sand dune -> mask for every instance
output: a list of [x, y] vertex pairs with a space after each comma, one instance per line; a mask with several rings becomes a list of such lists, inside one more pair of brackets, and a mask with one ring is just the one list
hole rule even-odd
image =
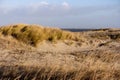
[[[14, 80], [12, 79], [24, 80], [22, 79], [31, 80], [82, 80], [119, 80], [120, 78], [120, 29], [105, 29], [93, 30], [85, 32], [74, 32], [64, 31], [60, 29], [55, 29], [40, 27], [37, 25], [25, 25], [21, 24], [23, 25], [17, 25], [5, 26], [0, 28], [0, 78], [3, 79], [7, 79]], [[54, 30], [54, 34], [52, 33]]]

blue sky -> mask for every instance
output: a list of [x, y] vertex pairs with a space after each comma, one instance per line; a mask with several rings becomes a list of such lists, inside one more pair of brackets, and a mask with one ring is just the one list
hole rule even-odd
[[110, 27], [111, 28], [115, 27], [116, 28], [120, 28], [120, 0], [0, 0], [0, 25], [4, 25], [21, 23], [32, 24], [38, 24], [46, 26], [50, 26], [64, 28], [106, 28]]

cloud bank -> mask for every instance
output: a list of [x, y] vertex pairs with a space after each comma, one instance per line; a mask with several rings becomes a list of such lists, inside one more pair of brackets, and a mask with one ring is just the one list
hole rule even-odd
[[[91, 6], [79, 7], [71, 6], [69, 3], [65, 2], [58, 4], [51, 4], [47, 2], [43, 1], [42, 1], [38, 3], [27, 4], [29, 5], [17, 6], [12, 7], [8, 6], [0, 6], [0, 22], [1, 20], [0, 24], [18, 23], [22, 22], [25, 23], [31, 23], [47, 25], [54, 26], [69, 27], [73, 27], [80, 28], [80, 26], [85, 27], [87, 28], [88, 26], [94, 28], [94, 27], [99, 25], [100, 26], [117, 26], [117, 28], [120, 24], [118, 22], [119, 19], [116, 17], [120, 17], [119, 13], [120, 13], [120, 7], [119, 5], [115, 5], [99, 6]], [[113, 21], [109, 19], [112, 19], [113, 17], [114, 21]], [[106, 24], [105, 22], [106, 20]], [[112, 25], [111, 23], [112, 21]], [[100, 21], [102, 22], [99, 22]]]

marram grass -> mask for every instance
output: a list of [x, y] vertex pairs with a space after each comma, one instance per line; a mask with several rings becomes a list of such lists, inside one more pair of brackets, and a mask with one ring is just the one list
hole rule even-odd
[[65, 39], [70, 40], [80, 40], [80, 37], [71, 32], [67, 31], [64, 31], [60, 29], [52, 28], [47, 28], [36, 25], [31, 25], [20, 24], [16, 25], [4, 26], [0, 28], [0, 35], [9, 36], [11, 36], [15, 38], [20, 41], [25, 42], [23, 43], [29, 44], [35, 46], [37, 46], [37, 44], [44, 40], [47, 40], [53, 42], [53, 41], [62, 40], [67, 40]]

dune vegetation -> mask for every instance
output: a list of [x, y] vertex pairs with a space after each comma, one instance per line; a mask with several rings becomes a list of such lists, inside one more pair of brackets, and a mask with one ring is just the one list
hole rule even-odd
[[37, 25], [18, 24], [16, 25], [12, 25], [4, 26], [0, 27], [0, 80], [119, 80], [120, 78], [120, 29], [101, 29], [93, 30], [85, 32], [72, 32], [55, 28], [44, 27]]
[[64, 31], [60, 29], [56, 28], [46, 28], [41, 26], [35, 25], [17, 24], [19, 25], [16, 25], [4, 26], [0, 28], [0, 34], [4, 35], [5, 36], [11, 36], [15, 38], [20, 41], [25, 42], [23, 43], [29, 44], [35, 46], [37, 46], [38, 43], [44, 40], [51, 41], [51, 42], [59, 40], [66, 40], [64, 39], [71, 40], [80, 40], [80, 38], [77, 34], [76, 36], [75, 34], [68, 31]]

